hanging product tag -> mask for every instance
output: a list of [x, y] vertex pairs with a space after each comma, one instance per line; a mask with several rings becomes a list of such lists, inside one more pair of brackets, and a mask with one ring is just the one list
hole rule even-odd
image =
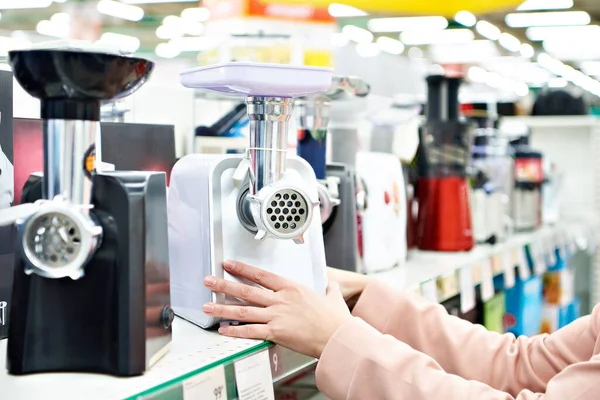
[[256, 354], [252, 355], [235, 362], [234, 365], [236, 382], [239, 400], [273, 400], [275, 399], [269, 354], [266, 350]]
[[476, 296], [475, 287], [473, 279], [473, 274], [472, 267], [473, 266], [469, 265], [464, 267], [459, 270], [460, 294], [460, 299], [461, 313], [465, 314], [475, 308], [476, 304]]
[[431, 279], [427, 281], [426, 281], [421, 284], [421, 295], [426, 299], [432, 302], [438, 303], [438, 298], [436, 281], [435, 279]]
[[224, 365], [220, 365], [188, 379], [183, 382], [183, 400], [202, 400], [206, 399], [223, 400], [228, 400]]
[[493, 273], [492, 268], [492, 264], [490, 259], [484, 261], [481, 265], [481, 296], [483, 301], [485, 302], [493, 298], [495, 294], [494, 290]]
[[519, 246], [512, 250], [517, 252], [515, 254], [516, 256], [517, 264], [516, 264], [518, 268], [519, 278], [524, 281], [529, 279], [531, 275], [531, 271], [530, 269], [528, 260], [526, 256], [526, 248], [523, 246]]
[[515, 264], [513, 261], [512, 252], [508, 249], [504, 254], [502, 258], [503, 266], [504, 281], [504, 285], [505, 289], [509, 289], [515, 286]]
[[547, 269], [547, 265], [543, 243], [544, 242], [538, 242], [530, 245], [531, 256], [533, 261], [533, 266], [534, 274], [540, 276], [544, 274]]
[[545, 243], [546, 243], [546, 248], [547, 268], [551, 268], [555, 266], [557, 262], [555, 251], [559, 243], [556, 236], [553, 235], [548, 238]]

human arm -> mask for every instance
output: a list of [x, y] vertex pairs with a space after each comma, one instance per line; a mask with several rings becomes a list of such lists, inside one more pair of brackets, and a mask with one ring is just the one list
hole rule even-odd
[[[447, 372], [471, 380], [482, 382], [498, 390], [515, 395], [525, 388], [544, 393], [547, 384], [551, 379], [569, 365], [589, 360], [592, 356], [595, 342], [599, 334], [598, 327], [591, 324], [592, 317], [584, 317], [551, 335], [542, 335], [529, 338], [524, 337], [516, 338], [511, 334], [503, 335], [488, 331], [483, 327], [449, 315], [442, 306], [429, 302], [417, 296], [400, 292], [380, 282], [371, 282], [366, 287], [352, 314], [361, 318], [380, 332], [391, 335], [415, 349], [430, 356]], [[600, 307], [594, 311], [594, 318], [600, 321]]]
[[[596, 400], [600, 392], [600, 360], [598, 356], [587, 362], [575, 364], [567, 368], [550, 380], [546, 393], [535, 393], [527, 389], [523, 389], [513, 395], [493, 388], [483, 383], [463, 378], [445, 371], [430, 357], [413, 349], [407, 345], [389, 335], [383, 334], [356, 316], [338, 328], [326, 346], [318, 363], [316, 374], [318, 388], [332, 400], [394, 399], [429, 400], [437, 399], [457, 400]], [[483, 359], [475, 363], [477, 367], [493, 371], [500, 376], [504, 373], [502, 365], [490, 364], [488, 360]]]

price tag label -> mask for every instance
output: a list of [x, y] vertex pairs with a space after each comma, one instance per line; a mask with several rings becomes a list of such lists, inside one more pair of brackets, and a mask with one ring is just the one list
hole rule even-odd
[[426, 299], [432, 302], [438, 303], [438, 298], [436, 281], [435, 279], [431, 279], [421, 284], [421, 295]]
[[520, 280], [527, 280], [531, 277], [531, 273], [526, 255], [526, 251], [525, 247], [518, 246], [520, 247], [513, 249], [515, 255], [517, 268], [518, 270]]
[[553, 267], [556, 265], [557, 261], [555, 250], [558, 245], [558, 242], [557, 237], [553, 236], [546, 241], [546, 250], [547, 266], [548, 268]]
[[234, 363], [235, 374], [239, 400], [275, 400], [269, 354], [266, 350], [240, 360]]
[[512, 256], [511, 252], [507, 251], [504, 255], [503, 260], [504, 285], [505, 289], [509, 289], [515, 286], [515, 263]]
[[221, 365], [204, 372], [202, 374], [189, 378], [183, 382], [183, 400], [228, 400], [224, 366]]
[[488, 259], [481, 264], [481, 296], [483, 301], [485, 302], [493, 298], [495, 294], [494, 289], [493, 276], [491, 260]]
[[469, 265], [464, 267], [459, 270], [460, 295], [461, 311], [464, 314], [472, 310], [476, 306], [476, 302], [475, 287], [473, 280], [473, 272], [472, 267], [473, 266]]
[[531, 244], [530, 247], [531, 255], [534, 263], [533, 267], [535, 275], [541, 275], [545, 273], [547, 269], [546, 259], [544, 249], [544, 247], [539, 243], [535, 244]]

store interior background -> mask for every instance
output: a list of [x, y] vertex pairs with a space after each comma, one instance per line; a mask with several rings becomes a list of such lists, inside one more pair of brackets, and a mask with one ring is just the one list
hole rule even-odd
[[[186, 10], [199, 8], [197, 1], [122, 0], [144, 11], [140, 21], [130, 21], [127, 12], [118, 17], [120, 11], [107, 15], [98, 11], [104, 2], [81, 0], [6, 0], [0, 3], [0, 61], [2, 68], [8, 68], [5, 59], [8, 50], [36, 45], [42, 42], [81, 39], [102, 42], [105, 47], [120, 48], [157, 61], [157, 68], [148, 84], [130, 99], [125, 121], [131, 122], [175, 124], [178, 157], [192, 150], [191, 132], [196, 125], [215, 121], [220, 113], [215, 102], [195, 101], [194, 92], [184, 88], [179, 84], [178, 74], [183, 70], [200, 65], [202, 55], [220, 48], [220, 57], [224, 57], [230, 34], [247, 34], [284, 35], [286, 39], [254, 39], [247, 41], [255, 46], [267, 46], [271, 43], [292, 42], [294, 61], [303, 63], [302, 52], [330, 53], [324, 63], [333, 66], [337, 74], [360, 76], [371, 85], [371, 95], [368, 99], [369, 110], [381, 107], [399, 94], [411, 94], [424, 101], [426, 88], [424, 78], [434, 65], [466, 65], [467, 84], [462, 87], [461, 98], [466, 101], [519, 101], [525, 111], [530, 108], [538, 88], [568, 86], [573, 92], [582, 94], [590, 104], [599, 101], [597, 96], [550, 71], [551, 61], [541, 62], [538, 56], [543, 53], [570, 64], [593, 77], [600, 74], [600, 49], [594, 45], [596, 37], [600, 38], [600, 4], [594, 0], [529, 0], [520, 9], [551, 9], [541, 12], [582, 11], [590, 17], [583, 29], [575, 29], [568, 36], [550, 32], [547, 41], [532, 41], [526, 28], [510, 28], [505, 21], [506, 11], [486, 14], [446, 16], [448, 27], [442, 32], [438, 20], [428, 28], [425, 22], [413, 36], [414, 45], [395, 43], [381, 46], [377, 44], [380, 36], [397, 40], [401, 32], [376, 32], [371, 37], [364, 31], [356, 32], [346, 26], [367, 28], [370, 20], [376, 18], [403, 16], [407, 14], [362, 11], [337, 4], [329, 7], [330, 14], [339, 17], [330, 22], [314, 22], [305, 20], [314, 12], [314, 6], [281, 2], [252, 0], [248, 3], [272, 4], [264, 9], [266, 16], [216, 18], [209, 10], [233, 8], [238, 1], [206, 1], [205, 11], [191, 13]], [[18, 118], [39, 118], [38, 102], [29, 97], [18, 85], [14, 85], [14, 116]], [[474, 21], [488, 21], [498, 28], [498, 32], [480, 27]], [[459, 28], [462, 33], [453, 37], [443, 35]], [[589, 88], [600, 95], [600, 83]], [[506, 42], [500, 37], [502, 33], [512, 35]], [[440, 2], [430, 2], [429, 8]], [[223, 111], [229, 105], [221, 104]], [[317, 64], [323, 60], [311, 60]]]

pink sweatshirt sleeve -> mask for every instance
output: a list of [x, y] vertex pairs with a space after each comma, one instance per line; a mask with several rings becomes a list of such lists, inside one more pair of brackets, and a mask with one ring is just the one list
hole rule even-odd
[[[418, 351], [429, 355], [448, 373], [484, 383], [498, 390], [514, 395], [525, 388], [543, 393], [549, 380], [569, 365], [590, 360], [594, 352], [594, 347], [599, 335], [600, 307], [595, 309], [592, 317], [584, 317], [552, 335], [541, 335], [530, 338], [524, 337], [515, 338], [512, 334], [500, 334], [488, 331], [483, 327], [448, 315], [444, 307], [414, 295], [400, 292], [380, 282], [375, 282], [367, 286], [354, 310], [354, 315], [361, 318], [380, 332], [391, 335]], [[591, 318], [597, 323], [592, 325]]]
[[600, 342], [598, 338], [600, 322], [600, 309], [596, 308], [591, 318], [584, 318], [555, 334], [528, 339], [516, 339], [511, 335], [499, 335], [447, 315], [443, 308], [406, 294], [398, 293], [382, 284], [374, 283], [367, 287], [355, 309], [355, 317], [338, 329], [327, 345], [317, 366], [317, 386], [332, 400], [350, 399], [473, 400], [530, 400], [534, 399], [555, 400], [590, 400], [600, 398]]

